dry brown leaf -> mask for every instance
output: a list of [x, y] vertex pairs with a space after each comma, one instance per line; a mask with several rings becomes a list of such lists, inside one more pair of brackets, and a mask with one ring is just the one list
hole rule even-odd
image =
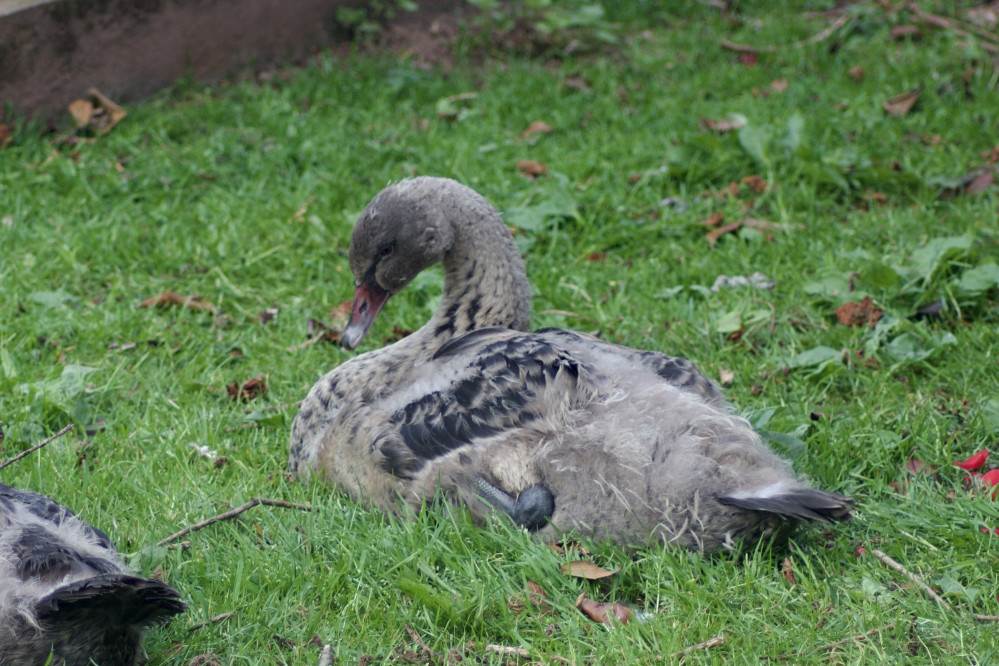
[[195, 310], [201, 310], [215, 312], [215, 306], [209, 302], [197, 296], [182, 296], [170, 290], [167, 290], [159, 296], [148, 298], [142, 301], [138, 307], [154, 307], [163, 308], [174, 305], [184, 307]]
[[884, 101], [882, 105], [884, 110], [889, 114], [895, 117], [903, 117], [908, 114], [920, 96], [923, 88], [921, 87], [899, 94]]
[[573, 76], [565, 79], [563, 84], [567, 87], [582, 92], [589, 92], [591, 88], [590, 84], [581, 76]]
[[897, 40], [910, 37], [913, 38], [919, 38], [921, 35], [921, 31], [919, 27], [915, 25], [896, 25], [891, 28], [890, 35], [892, 39]]
[[883, 310], [875, 306], [872, 300], [869, 296], [865, 296], [861, 302], [848, 302], [841, 305], [835, 310], [836, 317], [840, 324], [847, 326], [857, 326], [866, 325], [873, 328], [883, 314]]
[[610, 625], [617, 624], [625, 624], [631, 619], [632, 611], [629, 607], [619, 604], [611, 602], [605, 603], [599, 603], [587, 597], [585, 593], [581, 593], [574, 605], [588, 617], [596, 622]]
[[707, 233], [706, 237], [712, 249], [721, 236], [727, 233], [731, 233], [736, 231], [742, 226], [743, 222], [741, 220], [717, 228]]
[[848, 77], [857, 82], [861, 81], [865, 78], [866, 74], [864, 68], [858, 65], [850, 68], [846, 72]]
[[994, 176], [992, 172], [985, 172], [972, 180], [965, 188], [965, 194], [976, 194], [992, 186], [995, 182]]
[[766, 191], [768, 187], [766, 181], [756, 174], [743, 177], [740, 181], [740, 183], [744, 184], [755, 193], [760, 194]]
[[781, 78], [773, 81], [769, 84], [770, 89], [777, 93], [786, 91], [788, 84], [788, 80], [785, 78]]
[[735, 375], [734, 371], [722, 368], [719, 371], [719, 380], [722, 385], [727, 387], [732, 385], [734, 382]]
[[597, 263], [602, 262], [606, 260], [606, 254], [603, 252], [592, 252], [586, 256], [586, 260], [591, 263]]
[[718, 226], [724, 221], [724, 217], [723, 213], [719, 212], [715, 212], [710, 216], [703, 220], [704, 224], [709, 228], [713, 228]]
[[782, 573], [786, 581], [792, 585], [797, 585], [794, 577], [792, 561], [790, 557], [785, 557], [782, 563]]
[[0, 123], [0, 149], [4, 148], [11, 143], [13, 136], [13, 128], [9, 125]]
[[73, 118], [75, 126], [79, 129], [89, 125], [94, 111], [94, 106], [89, 100], [77, 99], [68, 104], [68, 110]]
[[517, 163], [517, 169], [524, 175], [532, 179], [533, 179], [548, 172], [548, 166], [543, 163], [531, 160], [522, 160]]
[[352, 298], [341, 302], [331, 310], [329, 318], [332, 328], [342, 331], [348, 324], [352, 315], [353, 303]]
[[728, 118], [715, 119], [709, 118], [700, 118], [697, 123], [702, 131], [714, 131], [719, 133], [723, 133], [735, 130], [744, 126], [746, 122], [744, 118], [738, 117], [732, 117]]
[[619, 571], [619, 569], [611, 570], [606, 569], [586, 560], [578, 560], [561, 565], [560, 567], [563, 572], [571, 576], [591, 580], [599, 580], [613, 575]]
[[235, 381], [231, 384], [226, 385], [226, 389], [230, 399], [246, 401], [259, 397], [267, 392], [266, 377], [260, 374], [258, 377], [252, 378], [240, 384]]
[[532, 121], [520, 134], [520, 138], [526, 138], [539, 133], [549, 133], [553, 131], [553, 128], [543, 121]]
[[754, 218], [745, 218], [742, 223], [745, 226], [763, 232], [770, 232], [782, 228], [781, 224], [762, 219]]
[[[999, 160], [999, 144], [990, 150], [984, 151], [981, 152], [981, 158], [986, 160], [989, 166], [995, 165]], [[2, 126], [0, 126], [0, 135], [2, 135]], [[2, 141], [1, 137], [0, 141]]]

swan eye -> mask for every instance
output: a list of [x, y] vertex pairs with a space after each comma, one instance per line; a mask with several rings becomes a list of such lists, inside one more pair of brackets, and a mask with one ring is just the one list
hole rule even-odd
[[393, 251], [393, 247], [391, 246], [385, 246], [379, 253], [380, 257], [387, 257], [391, 255]]

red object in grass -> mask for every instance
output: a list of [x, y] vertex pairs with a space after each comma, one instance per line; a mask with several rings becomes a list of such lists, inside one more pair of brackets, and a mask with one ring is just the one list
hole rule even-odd
[[971, 471], [979, 469], [984, 465], [989, 454], [989, 450], [981, 450], [968, 458], [964, 461], [954, 462], [955, 465], [963, 469]]
[[988, 534], [993, 533], [991, 534], [999, 535], [999, 527], [990, 529], [989, 527], [984, 526], [980, 528], [981, 533], [982, 532]]
[[[982, 482], [986, 483], [990, 486], [999, 486], [999, 468], [990, 471], [980, 476]], [[998, 493], [999, 495], [999, 487], [994, 490], [991, 497], [995, 498]]]

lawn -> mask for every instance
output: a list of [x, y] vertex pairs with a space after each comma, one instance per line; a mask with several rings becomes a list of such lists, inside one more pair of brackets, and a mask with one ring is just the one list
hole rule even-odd
[[[70, 423], [77, 428], [0, 472], [0, 481], [51, 495], [109, 533], [134, 568], [159, 574], [182, 592], [190, 610], [146, 639], [150, 664], [315, 664], [325, 643], [339, 663], [673, 663], [687, 649], [685, 663], [996, 663], [999, 561], [999, 501], [953, 462], [999, 446], [999, 186], [999, 96], [993, 42], [933, 26], [911, 10], [861, 3], [827, 15], [747, 1], [728, 14], [701, 2], [666, 11], [654, 3], [607, 1], [614, 44], [584, 33], [578, 44], [504, 52], [468, 35], [456, 43], [453, 69], [418, 68], [411, 58], [360, 48], [208, 86], [187, 80], [138, 105], [106, 134], [61, 124], [55, 132], [8, 116], [13, 139], [0, 153], [0, 460], [18, 454]], [[693, 359], [802, 474], [858, 500], [855, 521], [831, 527], [804, 526], [786, 549], [769, 546], [708, 557], [652, 546], [633, 552], [585, 541], [557, 551], [502, 522], [480, 529], [462, 515], [421, 514], [415, 522], [398, 521], [353, 503], [320, 482], [301, 483], [286, 475], [289, 430], [298, 402], [320, 376], [355, 353], [320, 339], [310, 319], [337, 328], [336, 309], [354, 293], [346, 254], [354, 218], [383, 186], [414, 174], [446, 175], [474, 187], [502, 211], [524, 253], [534, 294], [533, 327], [562, 326]], [[359, 352], [379, 346], [426, 322], [440, 297], [441, 273], [429, 271], [389, 302]], [[261, 505], [159, 547], [165, 536], [259, 496], [312, 506], [312, 511]], [[574, 607], [580, 594], [633, 608], [628, 624], [597, 624]], [[562, 566], [581, 558], [617, 573], [598, 581], [566, 575]], [[770, 284], [712, 288], [718, 278], [758, 273]], [[883, 552], [942, 596], [945, 606], [874, 553]], [[963, 20], [963, 5], [943, 2], [923, 9]], [[783, 48], [753, 53], [722, 47], [722, 42]], [[180, 302], [155, 305], [167, 291]]]

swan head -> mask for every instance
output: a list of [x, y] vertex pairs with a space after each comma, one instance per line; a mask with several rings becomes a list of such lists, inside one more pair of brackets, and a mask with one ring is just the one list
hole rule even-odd
[[359, 344], [389, 297], [400, 291], [423, 270], [443, 260], [454, 241], [454, 230], [440, 202], [441, 190], [454, 181], [437, 178], [418, 178], [394, 184], [380, 192], [363, 211], [355, 224], [349, 254], [349, 264], [355, 280], [355, 292], [351, 318], [341, 337], [341, 344], [352, 350]]

